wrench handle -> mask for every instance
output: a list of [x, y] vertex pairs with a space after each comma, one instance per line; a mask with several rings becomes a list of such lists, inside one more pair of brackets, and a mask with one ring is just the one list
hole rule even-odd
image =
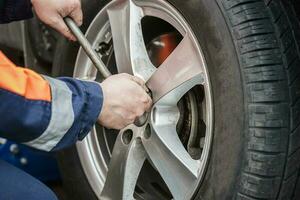
[[111, 74], [110, 72], [102, 61], [98, 55], [94, 50], [90, 43], [81, 31], [79, 27], [77, 25], [71, 18], [67, 17], [63, 19], [71, 31], [77, 39], [77, 40], [85, 52], [99, 72], [101, 73], [104, 78], [107, 78], [112, 75]]

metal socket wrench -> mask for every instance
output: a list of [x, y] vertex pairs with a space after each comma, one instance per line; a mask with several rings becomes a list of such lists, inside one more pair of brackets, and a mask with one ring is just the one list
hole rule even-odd
[[94, 50], [90, 43], [84, 35], [80, 29], [77, 25], [71, 18], [67, 17], [63, 19], [67, 25], [76, 38], [80, 45], [83, 49], [94, 65], [104, 78], [107, 78], [112, 75], [111, 74], [110, 72], [97, 54]]

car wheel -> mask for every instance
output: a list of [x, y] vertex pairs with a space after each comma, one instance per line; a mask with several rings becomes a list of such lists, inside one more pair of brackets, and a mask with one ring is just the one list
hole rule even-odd
[[[143, 78], [151, 90], [154, 104], [152, 109], [144, 121], [129, 126], [121, 131], [109, 130], [96, 125], [87, 138], [75, 147], [59, 154], [60, 164], [65, 182], [74, 199], [177, 199], [297, 199], [295, 189], [298, 181], [300, 136], [299, 129], [299, 104], [300, 76], [297, 32], [299, 28], [289, 1], [269, 0], [187, 0], [117, 0], [104, 3], [83, 1], [83, 8], [87, 17], [82, 29], [103, 61], [113, 73], [129, 73]], [[102, 77], [97, 72], [83, 51], [76, 46], [62, 39], [55, 58], [54, 67], [56, 75], [69, 75], [75, 65], [74, 76], [81, 79], [101, 81]]]

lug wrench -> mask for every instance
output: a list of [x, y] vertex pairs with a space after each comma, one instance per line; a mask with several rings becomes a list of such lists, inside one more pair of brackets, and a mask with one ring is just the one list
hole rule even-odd
[[[94, 50], [90, 43], [89, 42], [80, 29], [77, 25], [71, 18], [67, 17], [63, 19], [71, 31], [77, 39], [81, 47], [82, 47], [86, 54], [90, 59], [99, 72], [101, 73], [104, 78], [107, 78], [112, 75], [105, 65]], [[136, 125], [140, 125], [144, 123], [147, 119], [147, 113], [144, 114], [144, 115], [139, 118], [136, 119], [135, 122]], [[151, 92], [147, 93], [151, 96]]]
[[93, 48], [78, 26], [77, 25], [71, 18], [67, 17], [63, 19], [71, 31], [77, 39], [81, 47], [82, 47], [86, 54], [90, 59], [99, 72], [101, 73], [104, 78], [107, 78], [112, 75], [111, 74], [110, 72], [97, 54], [94, 50]]

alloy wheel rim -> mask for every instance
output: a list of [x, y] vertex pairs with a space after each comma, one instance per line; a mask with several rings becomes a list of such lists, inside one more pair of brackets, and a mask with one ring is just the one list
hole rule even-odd
[[[145, 124], [141, 126], [131, 125], [120, 131], [115, 143], [109, 165], [102, 154], [96, 129], [94, 128], [84, 141], [77, 144], [77, 149], [81, 163], [88, 180], [96, 195], [101, 199], [111, 198], [116, 199], [133, 199], [135, 185], [144, 162], [149, 159], [154, 168], [158, 171], [168, 187], [174, 199], [190, 199], [197, 189], [203, 177], [207, 165], [211, 146], [213, 117], [212, 100], [209, 78], [206, 65], [202, 51], [190, 27], [183, 17], [175, 8], [165, 1], [161, 0], [117, 0], [111, 2], [97, 15], [87, 31], [86, 36], [96, 49], [100, 42], [109, 42], [112, 38], [118, 70], [119, 73], [127, 73], [136, 75], [145, 80], [152, 93], [154, 105]], [[178, 107], [179, 100], [196, 85], [203, 86], [205, 93], [205, 112], [204, 119], [206, 127], [203, 148], [200, 158], [196, 160], [191, 157], [180, 141], [176, 129], [180, 114]], [[183, 37], [180, 43], [159, 68], [154, 67], [148, 56], [143, 37], [141, 21], [144, 16], [157, 17], [171, 24]], [[97, 80], [97, 72], [82, 50], [80, 50], [76, 61], [74, 77], [86, 80]]]

